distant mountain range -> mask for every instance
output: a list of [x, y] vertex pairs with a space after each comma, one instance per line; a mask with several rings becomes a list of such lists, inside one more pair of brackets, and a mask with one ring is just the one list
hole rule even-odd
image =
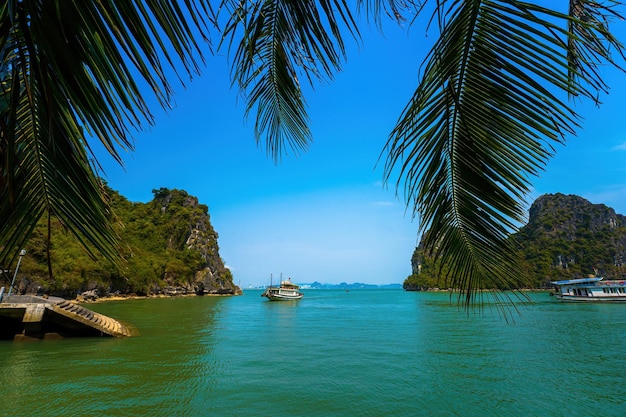
[[[358, 289], [402, 289], [402, 284], [398, 283], [377, 285], [378, 284], [374, 284], [358, 283], [359, 282], [349, 284], [344, 282], [337, 284], [323, 284], [316, 281], [312, 283], [298, 283], [302, 289], [341, 289], [345, 290]], [[261, 286], [259, 287], [252, 287], [252, 289], [262, 289], [266, 286]]]
[[344, 282], [337, 284], [323, 284], [316, 281], [310, 284], [301, 284], [301, 287], [305, 289], [307, 288], [316, 289], [402, 289], [402, 284], [399, 283], [378, 285], [374, 284], [358, 283], [358, 282], [349, 284]]

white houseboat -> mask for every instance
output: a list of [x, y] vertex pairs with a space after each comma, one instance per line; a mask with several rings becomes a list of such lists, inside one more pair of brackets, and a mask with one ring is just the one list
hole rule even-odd
[[260, 295], [267, 298], [271, 301], [281, 301], [298, 300], [302, 298], [303, 294], [299, 291], [300, 287], [296, 284], [292, 283], [290, 277], [289, 279], [281, 281], [280, 286], [273, 286], [271, 285], [265, 289], [265, 291]]
[[605, 280], [601, 277], [584, 278], [558, 281], [551, 282], [556, 287], [556, 291], [553, 295], [559, 299], [564, 301], [587, 302], [626, 302], [626, 281], [609, 280]]

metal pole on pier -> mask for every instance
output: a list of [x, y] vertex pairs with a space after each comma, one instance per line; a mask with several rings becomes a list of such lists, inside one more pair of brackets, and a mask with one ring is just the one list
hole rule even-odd
[[19, 268], [22, 258], [26, 253], [26, 250], [22, 249], [20, 252], [18, 261], [14, 274], [11, 284], [11, 285], [9, 289], [8, 296], [10, 296], [13, 288], [14, 284]]

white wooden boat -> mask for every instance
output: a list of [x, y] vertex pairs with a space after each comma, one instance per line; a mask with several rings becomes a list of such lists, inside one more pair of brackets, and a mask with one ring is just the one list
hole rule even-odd
[[261, 296], [267, 298], [271, 301], [281, 301], [298, 300], [302, 298], [303, 294], [299, 291], [300, 287], [296, 284], [292, 283], [290, 278], [282, 281], [279, 286], [275, 286], [271, 285], [265, 289]]
[[556, 292], [550, 294], [563, 301], [586, 302], [626, 302], [626, 281], [610, 280], [605, 280], [601, 277], [590, 277], [586, 278], [556, 281], [551, 283], [556, 286]]

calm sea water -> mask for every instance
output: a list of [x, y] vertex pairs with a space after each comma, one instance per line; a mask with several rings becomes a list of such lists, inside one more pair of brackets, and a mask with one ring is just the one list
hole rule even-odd
[[504, 321], [495, 311], [487, 310], [481, 316], [460, 311], [446, 293], [412, 293], [399, 290], [308, 290], [301, 302], [269, 302], [260, 296], [260, 291], [246, 291], [243, 296], [226, 298], [201, 297], [104, 302], [87, 307], [134, 324], [141, 333], [138, 337], [119, 339], [79, 339], [25, 343], [0, 342], [1, 416], [484, 416], [626, 416], [626, 305], [584, 305], [560, 303], [545, 293], [530, 294], [535, 303], [522, 305], [514, 323]]

